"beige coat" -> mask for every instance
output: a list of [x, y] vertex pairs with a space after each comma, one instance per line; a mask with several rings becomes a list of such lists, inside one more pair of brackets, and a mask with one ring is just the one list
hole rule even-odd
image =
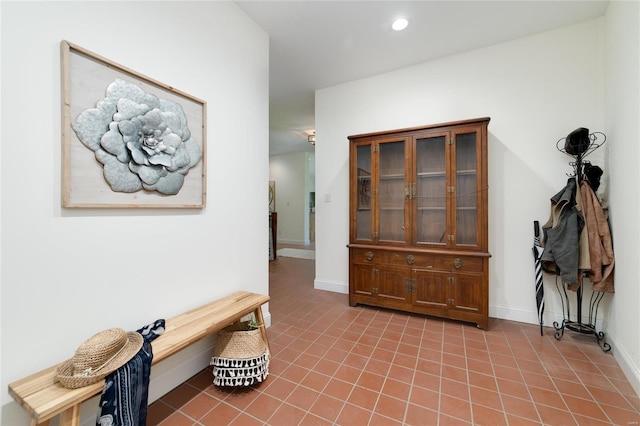
[[580, 183], [580, 191], [582, 204], [582, 208], [587, 232], [589, 252], [590, 268], [587, 272], [587, 277], [593, 283], [593, 291], [614, 292], [614, 278], [613, 274], [614, 266], [614, 257], [611, 234], [608, 221], [598, 198], [590, 186], [585, 180]]

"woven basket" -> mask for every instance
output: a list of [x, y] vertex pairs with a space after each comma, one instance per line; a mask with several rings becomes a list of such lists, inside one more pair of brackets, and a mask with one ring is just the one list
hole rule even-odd
[[214, 377], [213, 384], [217, 386], [249, 386], [263, 382], [267, 377], [269, 373], [269, 357], [268, 350], [265, 350], [262, 355], [253, 358], [239, 359], [230, 359], [226, 358], [212, 357], [211, 362]]
[[261, 333], [260, 329], [249, 330], [249, 322], [246, 321], [233, 324], [217, 332], [217, 338], [215, 347], [213, 353], [213, 357], [233, 359], [241, 359], [254, 358], [262, 355], [267, 347]]

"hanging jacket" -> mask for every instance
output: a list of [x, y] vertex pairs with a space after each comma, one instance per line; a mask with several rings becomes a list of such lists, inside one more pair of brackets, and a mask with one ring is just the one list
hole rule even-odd
[[613, 278], [614, 260], [612, 241], [609, 225], [603, 209], [597, 196], [588, 182], [582, 181], [580, 185], [580, 190], [582, 199], [587, 232], [591, 267], [588, 273], [589, 280], [593, 283], [593, 291], [614, 292], [614, 282]]
[[551, 212], [549, 220], [543, 225], [544, 249], [542, 256], [542, 267], [547, 272], [559, 275], [565, 283], [575, 286], [578, 282], [579, 252], [579, 237], [584, 225], [584, 220], [575, 207], [576, 203], [576, 178], [570, 178], [564, 188], [551, 198]]

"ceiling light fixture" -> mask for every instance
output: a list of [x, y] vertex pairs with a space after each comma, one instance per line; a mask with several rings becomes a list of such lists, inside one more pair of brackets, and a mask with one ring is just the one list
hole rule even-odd
[[313, 134], [309, 135], [308, 136], [308, 143], [315, 146], [315, 140], [316, 142], [315, 135], [315, 131]]
[[396, 31], [401, 31], [408, 27], [408, 23], [409, 25], [408, 19], [400, 17], [402, 18], [397, 18], [393, 23], [392, 25], [392, 29]]

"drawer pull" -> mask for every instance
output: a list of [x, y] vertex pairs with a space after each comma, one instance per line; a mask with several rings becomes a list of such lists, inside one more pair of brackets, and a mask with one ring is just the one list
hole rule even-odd
[[366, 258], [369, 262], [370, 261], [373, 259], [374, 255], [374, 253], [370, 251], [369, 250], [366, 254]]
[[455, 258], [453, 264], [456, 269], [458, 269], [462, 267], [463, 266], [463, 262], [461, 258]]
[[415, 263], [415, 257], [412, 255], [407, 255], [406, 260], [407, 264], [411, 265]]

